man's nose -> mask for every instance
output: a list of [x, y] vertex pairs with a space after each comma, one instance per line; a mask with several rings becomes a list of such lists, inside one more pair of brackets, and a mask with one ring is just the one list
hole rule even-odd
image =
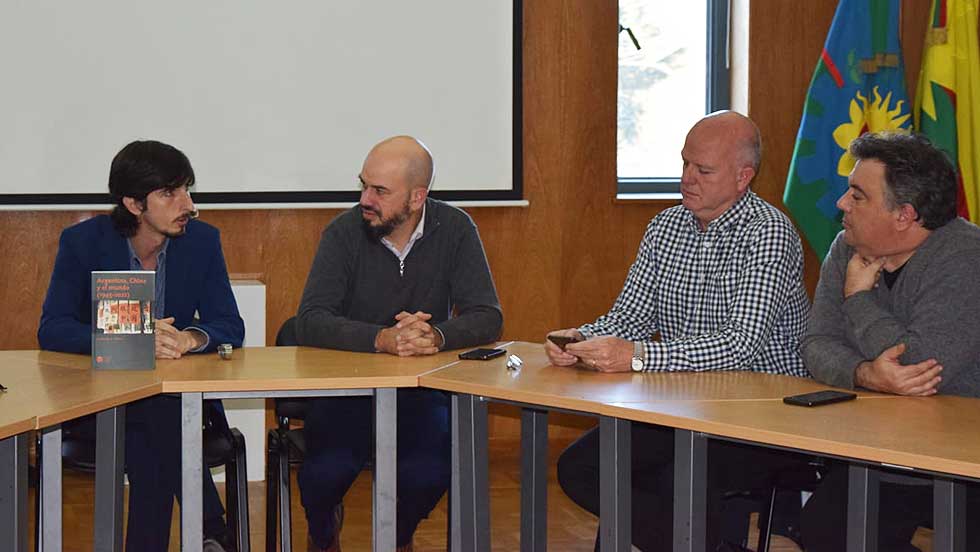
[[683, 183], [688, 183], [692, 181], [693, 171], [693, 165], [688, 165], [682, 168], [681, 181]]
[[361, 191], [360, 195], [360, 199], [359, 201], [360, 205], [365, 206], [371, 207], [373, 202], [373, 194], [369, 188], [366, 188]]
[[184, 194], [183, 198], [184, 208], [190, 211], [196, 211], [195, 205], [192, 199], [189, 191]]

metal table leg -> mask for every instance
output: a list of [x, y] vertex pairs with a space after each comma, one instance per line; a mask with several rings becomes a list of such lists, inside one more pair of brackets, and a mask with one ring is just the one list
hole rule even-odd
[[600, 444], [600, 548], [602, 552], [630, 552], [632, 539], [631, 526], [631, 422], [602, 415], [599, 420]]
[[487, 405], [483, 400], [468, 394], [457, 394], [452, 397], [453, 434], [452, 443], [451, 525], [452, 530], [451, 549], [455, 552], [486, 552], [490, 550], [487, 437]]
[[849, 480], [847, 524], [847, 552], [876, 552], [878, 548], [878, 515], [879, 493], [879, 471], [862, 464], [852, 463], [849, 467]]
[[523, 408], [521, 420], [521, 528], [520, 535], [522, 552], [544, 552], [547, 547], [547, 465], [548, 415], [546, 411]]
[[704, 552], [706, 545], [706, 531], [707, 439], [703, 434], [687, 430], [675, 429], [674, 479], [673, 548], [674, 552]]
[[378, 552], [386, 552], [396, 550], [396, 511], [397, 477], [396, 448], [397, 440], [397, 390], [393, 388], [375, 389], [374, 405], [375, 409], [375, 457], [373, 495], [374, 514], [373, 519], [373, 551]]
[[182, 465], [181, 484], [181, 551], [186, 552], [201, 552], [203, 543], [203, 401], [202, 393], [181, 393], [181, 461]]
[[963, 483], [948, 479], [936, 478], [934, 482], [934, 531], [933, 550], [939, 551], [966, 552], [966, 488]]
[[95, 519], [94, 550], [101, 552], [121, 552], [123, 548], [123, 502], [125, 442], [125, 405], [97, 413], [96, 418], [97, 434], [96, 453], [95, 500]]
[[5, 465], [10, 468], [0, 470], [0, 549], [16, 552], [27, 552], [29, 543], [28, 524], [28, 444], [31, 432], [10, 436], [0, 441], [0, 465]]
[[41, 503], [41, 552], [60, 552], [62, 548], [62, 436], [60, 424], [42, 430], [41, 444], [42, 448]]

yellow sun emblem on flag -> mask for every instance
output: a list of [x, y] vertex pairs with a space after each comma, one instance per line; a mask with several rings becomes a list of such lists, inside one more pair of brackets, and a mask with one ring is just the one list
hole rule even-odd
[[894, 109], [889, 109], [892, 95], [890, 91], [883, 99], [878, 91], [878, 87], [873, 87], [873, 94], [874, 98], [872, 102], [859, 91], [856, 94], [856, 98], [851, 100], [849, 107], [850, 122], [843, 123], [834, 130], [833, 137], [838, 146], [845, 150], [840, 158], [837, 170], [838, 174], [845, 177], [849, 175], [854, 166], [856, 161], [848, 151], [849, 144], [859, 136], [867, 132], [892, 131], [908, 130], [903, 127], [912, 115], [908, 113], [902, 114], [903, 104], [907, 103], [902, 100], [897, 101]]

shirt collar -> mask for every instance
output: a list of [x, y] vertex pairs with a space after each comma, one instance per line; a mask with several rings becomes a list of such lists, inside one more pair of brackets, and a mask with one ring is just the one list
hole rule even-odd
[[[751, 205], [754, 201], [755, 195], [750, 189], [743, 196], [717, 218], [711, 221], [703, 232], [706, 233], [719, 231], [731, 225], [745, 216], [751, 209]], [[689, 223], [697, 232], [701, 232], [700, 222], [692, 212], [688, 210]]]
[[422, 238], [424, 232], [425, 218], [426, 212], [426, 206], [424, 203], [420, 219], [404, 249], [399, 252], [392, 242], [385, 237], [381, 238], [382, 243], [398, 257], [401, 261], [407, 256], [415, 242]]
[[[126, 241], [130, 262], [130, 268], [133, 270], [141, 270], [143, 269], [141, 260], [136, 253], [132, 245], [131, 239], [127, 239]], [[157, 268], [159, 269], [165, 261], [166, 257], [166, 252], [168, 248], [170, 240], [169, 238], [165, 238], [162, 246], [157, 256]]]

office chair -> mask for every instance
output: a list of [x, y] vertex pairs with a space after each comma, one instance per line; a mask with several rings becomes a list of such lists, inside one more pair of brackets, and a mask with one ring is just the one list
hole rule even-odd
[[768, 492], [763, 494], [747, 492], [729, 494], [724, 499], [724, 512], [722, 516], [722, 539], [728, 542], [745, 544], [747, 540], [749, 515], [753, 512], [759, 512], [757, 552], [768, 552], [772, 533], [780, 534], [792, 540], [799, 546], [801, 542], [799, 530], [802, 506], [801, 492], [813, 492], [827, 468], [825, 459], [813, 456], [806, 465], [779, 471], [773, 474]]

